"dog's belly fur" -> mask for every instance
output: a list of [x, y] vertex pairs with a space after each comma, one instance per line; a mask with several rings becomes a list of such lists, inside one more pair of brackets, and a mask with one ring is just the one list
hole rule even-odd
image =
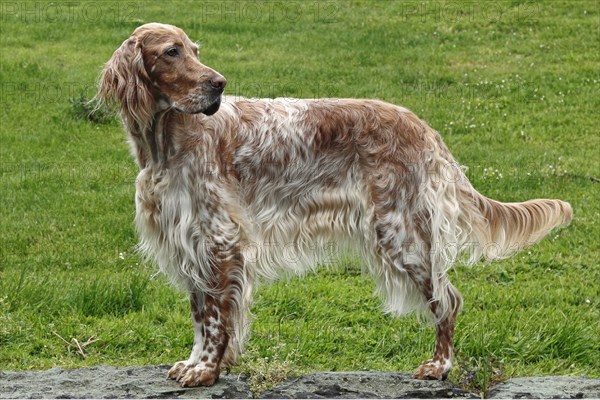
[[362, 247], [356, 248], [351, 245], [361, 246], [364, 236], [362, 232], [369, 229], [370, 225], [367, 221], [368, 198], [358, 190], [358, 185], [350, 176], [355, 174], [351, 171], [342, 171], [339, 181], [325, 185], [317, 180], [307, 180], [301, 185], [279, 185], [285, 181], [285, 177], [271, 181], [267, 178], [257, 184], [257, 191], [261, 194], [259, 199], [247, 208], [247, 215], [252, 225], [252, 236], [248, 238], [246, 257], [256, 263], [256, 270], [263, 278], [274, 279], [290, 273], [301, 274], [316, 267], [320, 263], [331, 265], [347, 250], [360, 251]]

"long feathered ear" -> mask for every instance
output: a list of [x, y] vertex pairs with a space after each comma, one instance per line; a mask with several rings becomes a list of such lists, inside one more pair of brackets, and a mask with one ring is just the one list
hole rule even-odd
[[99, 107], [103, 103], [119, 102], [121, 113], [125, 123], [131, 128], [143, 132], [147, 129], [151, 123], [153, 115], [153, 96], [149, 89], [149, 78], [144, 66], [141, 41], [133, 36], [125, 41], [113, 54], [111, 58], [105, 65], [99, 79], [98, 90], [95, 98]]

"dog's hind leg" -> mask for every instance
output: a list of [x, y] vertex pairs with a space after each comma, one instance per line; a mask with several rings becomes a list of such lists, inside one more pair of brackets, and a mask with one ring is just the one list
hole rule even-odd
[[[380, 218], [374, 223], [376, 258], [378, 262], [373, 270], [379, 292], [383, 294], [386, 311], [400, 316], [414, 311], [432, 314], [435, 322], [437, 336], [434, 357], [423, 363], [413, 376], [418, 379], [445, 379], [452, 367], [454, 329], [456, 316], [462, 304], [461, 295], [448, 280], [446, 275], [434, 277], [431, 266], [431, 247], [423, 231], [409, 218], [398, 215], [393, 218], [388, 217]], [[442, 290], [434, 291], [432, 279], [439, 279], [436, 283]], [[379, 221], [386, 221], [385, 225]]]
[[436, 337], [436, 343], [433, 357], [423, 363], [414, 374], [414, 378], [428, 380], [445, 380], [452, 367], [453, 351], [453, 340], [456, 316], [462, 305], [462, 297], [458, 291], [447, 279], [442, 283], [443, 287], [443, 291], [442, 298], [434, 300], [431, 279], [426, 278], [421, 280], [416, 279], [416, 282], [427, 299], [429, 307], [435, 319]]

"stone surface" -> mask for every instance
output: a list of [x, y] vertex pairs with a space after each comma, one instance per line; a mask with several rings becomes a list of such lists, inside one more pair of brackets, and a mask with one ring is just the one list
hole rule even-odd
[[[45, 371], [12, 371], [0, 372], [0, 399], [14, 398], [251, 398], [252, 394], [245, 379], [235, 375], [223, 375], [215, 386], [208, 388], [180, 388], [178, 383], [165, 379], [169, 366], [130, 367], [119, 368], [104, 366], [73, 370], [66, 370], [55, 368]], [[414, 380], [406, 373], [356, 372], [341, 372], [337, 373], [317, 373], [287, 380], [271, 390], [262, 392], [260, 398], [468, 398], [478, 398], [478, 396], [455, 387], [448, 382]], [[515, 378], [498, 385], [490, 390], [489, 398], [600, 398], [600, 379], [590, 379], [574, 377], [542, 377], [538, 378]]]
[[232, 375], [222, 376], [217, 384], [208, 388], [181, 388], [178, 383], [171, 380], [166, 380], [166, 376], [169, 366], [162, 365], [158, 366], [130, 367], [119, 368], [103, 366], [73, 370], [66, 370], [55, 368], [45, 371], [0, 372], [0, 399], [13, 398], [249, 398], [253, 396], [246, 382]]
[[528, 399], [559, 399], [600, 398], [600, 379], [588, 379], [577, 377], [570, 377], [548, 377], [514, 378], [497, 385], [489, 391], [488, 398], [500, 399], [505, 398]]
[[309, 398], [313, 399], [330, 398], [344, 398], [348, 399], [361, 398], [469, 398], [479, 398], [479, 396], [454, 387], [448, 382], [414, 380], [412, 374], [402, 373], [354, 372], [342, 372], [340, 373], [315, 373], [289, 380], [279, 385], [270, 391], [266, 391], [261, 394], [261, 398]]

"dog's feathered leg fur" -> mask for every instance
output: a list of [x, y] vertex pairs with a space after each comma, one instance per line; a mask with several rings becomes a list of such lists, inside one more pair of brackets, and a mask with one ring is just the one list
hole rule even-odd
[[201, 356], [204, 345], [204, 320], [203, 315], [204, 301], [204, 297], [203, 293], [191, 291], [190, 296], [191, 313], [194, 330], [194, 342], [191, 354], [188, 360], [175, 363], [166, 376], [170, 379], [181, 380], [186, 375], [189, 370], [200, 363]]

